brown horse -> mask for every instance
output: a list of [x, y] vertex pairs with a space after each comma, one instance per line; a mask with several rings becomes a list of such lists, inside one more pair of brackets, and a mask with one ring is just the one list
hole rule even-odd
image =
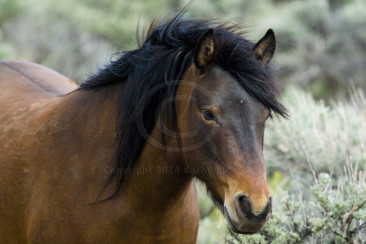
[[205, 183], [214, 201], [224, 214], [232, 230], [239, 233], [254, 233], [260, 230], [271, 214], [271, 199], [267, 184], [262, 150], [265, 123], [271, 111], [286, 116], [285, 108], [279, 103], [277, 82], [268, 64], [275, 49], [275, 37], [271, 29], [256, 45], [242, 38], [236, 26], [216, 25], [208, 21], [186, 19], [179, 15], [161, 24], [151, 26], [142, 46], [135, 50], [123, 52], [95, 74], [87, 79], [79, 88], [68, 79], [53, 71], [38, 65], [22, 62], [0, 62], [0, 243], [195, 243], [199, 220], [194, 177]]

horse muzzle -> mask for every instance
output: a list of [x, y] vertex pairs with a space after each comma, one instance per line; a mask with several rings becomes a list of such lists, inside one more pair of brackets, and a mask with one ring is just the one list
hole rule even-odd
[[243, 194], [235, 196], [233, 203], [233, 208], [230, 208], [228, 204], [224, 204], [224, 214], [227, 221], [232, 231], [243, 234], [253, 234], [261, 230], [267, 220], [271, 217], [272, 209], [272, 202], [271, 197], [269, 197], [267, 203], [262, 212], [258, 213], [258, 211], [253, 211], [253, 209], [250, 200]]

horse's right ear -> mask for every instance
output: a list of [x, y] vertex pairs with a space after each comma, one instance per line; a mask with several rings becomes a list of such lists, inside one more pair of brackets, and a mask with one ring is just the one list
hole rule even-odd
[[194, 51], [194, 63], [196, 67], [200, 72], [201, 73], [205, 73], [206, 70], [212, 65], [217, 53], [216, 49], [216, 45], [214, 40], [213, 29], [211, 28], [202, 35], [197, 43], [195, 48]]

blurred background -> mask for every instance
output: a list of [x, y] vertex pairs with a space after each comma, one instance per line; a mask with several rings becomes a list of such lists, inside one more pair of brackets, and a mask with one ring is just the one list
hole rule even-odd
[[[188, 15], [195, 18], [215, 18], [236, 23], [244, 23], [248, 32], [245, 37], [254, 42], [260, 39], [270, 27], [276, 32], [277, 44], [276, 54], [272, 62], [283, 89], [283, 102], [290, 109], [291, 119], [285, 120], [276, 118], [268, 123], [265, 141], [265, 156], [268, 174], [268, 181], [275, 201], [272, 218], [261, 233], [247, 237], [235, 235], [227, 229], [225, 220], [206, 195], [204, 186], [198, 182], [201, 217], [198, 243], [366, 243], [366, 175], [365, 171], [366, 153], [366, 100], [363, 93], [366, 88], [366, 0], [360, 0], [218, 0], [195, 0], [190, 4]], [[160, 18], [186, 5], [188, 0], [77, 0], [54, 1], [50, 0], [0, 0], [0, 59], [24, 60], [43, 64], [80, 83], [100, 66], [108, 62], [110, 55], [117, 51], [136, 48], [136, 30], [139, 20], [141, 28], [147, 26], [153, 18]]]

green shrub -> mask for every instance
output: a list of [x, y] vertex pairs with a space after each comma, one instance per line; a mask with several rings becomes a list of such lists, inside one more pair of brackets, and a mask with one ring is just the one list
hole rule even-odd
[[312, 168], [317, 172], [326, 172], [335, 177], [341, 175], [344, 171], [344, 166], [347, 161], [353, 165], [359, 162], [359, 167], [363, 170], [366, 160], [366, 100], [360, 91], [354, 91], [352, 96], [353, 98], [352, 102], [334, 102], [332, 106], [325, 105], [322, 101], [316, 101], [310, 93], [302, 92], [296, 89], [288, 89], [285, 95], [284, 103], [288, 106], [292, 117], [288, 120], [277, 120], [269, 121], [266, 129], [265, 148], [265, 154], [266, 162], [270, 172], [277, 169], [288, 174], [309, 174]]
[[[364, 29], [365, 23], [366, 2], [362, 0], [268, 0], [260, 1], [238, 0], [198, 0], [192, 2], [188, 11], [192, 17], [216, 18], [245, 24], [249, 32], [245, 37], [256, 42], [270, 27], [275, 30], [278, 47], [273, 61], [279, 68], [278, 73], [281, 80], [286, 84], [294, 83], [308, 88], [319, 97], [347, 94], [346, 87], [352, 82], [361, 87], [366, 87], [364, 82], [366, 61], [366, 38]], [[7, 43], [11, 43], [15, 51], [11, 56], [12, 59], [23, 59], [40, 63], [51, 67], [73, 79], [82, 80], [89, 73], [95, 71], [97, 65], [103, 64], [112, 52], [136, 47], [136, 28], [140, 15], [141, 27], [148, 25], [153, 18], [164, 16], [175, 8], [180, 8], [187, 4], [189, 0], [159, 0], [155, 1], [143, 0], [108, 0], [104, 1], [88, 0], [75, 1], [71, 0], [58, 1], [46, 0], [0, 0], [0, 28]]]
[[366, 171], [357, 171], [356, 169], [348, 168], [346, 180], [339, 180], [337, 189], [333, 187], [334, 183], [328, 173], [321, 173], [315, 179], [316, 184], [310, 188], [311, 198], [303, 198], [297, 194], [286, 191], [281, 192], [281, 205], [276, 207], [272, 217], [268, 222], [260, 233], [250, 236], [244, 236], [233, 233], [226, 236], [227, 243], [274, 243], [272, 244], [292, 243], [364, 243], [366, 235]]

